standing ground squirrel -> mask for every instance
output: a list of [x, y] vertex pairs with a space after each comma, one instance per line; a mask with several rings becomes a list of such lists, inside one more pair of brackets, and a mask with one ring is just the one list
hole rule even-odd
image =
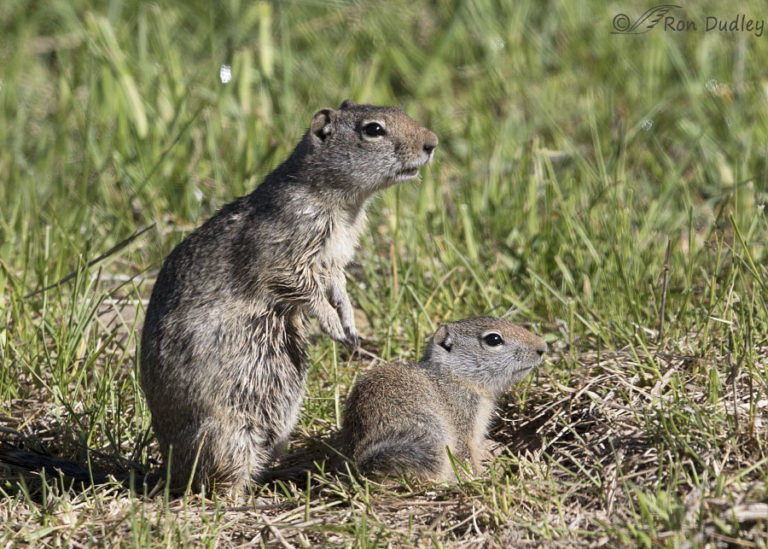
[[315, 317], [324, 333], [354, 349], [358, 341], [343, 268], [351, 259], [364, 223], [366, 205], [373, 192], [417, 176], [418, 168], [431, 160], [438, 138], [398, 109], [344, 102], [338, 110], [323, 108], [314, 115], [309, 129], [288, 159], [276, 169], [250, 194], [227, 205], [172, 250], [158, 275], [148, 307], [141, 342], [141, 379], [165, 463], [171, 462], [172, 486], [185, 487], [194, 470], [193, 486], [241, 487], [260, 474], [295, 426], [305, 386], [307, 317]]
[[481, 472], [490, 417], [497, 399], [509, 385], [524, 378], [540, 361], [547, 347], [543, 340], [513, 323], [498, 318], [478, 317], [442, 325], [435, 333], [428, 344], [423, 359], [417, 363], [392, 363], [370, 369], [353, 387], [346, 403], [341, 434], [342, 449], [362, 473], [398, 473], [409, 471], [419, 478], [437, 480], [456, 479], [445, 447], [459, 460], [469, 460], [475, 472]]

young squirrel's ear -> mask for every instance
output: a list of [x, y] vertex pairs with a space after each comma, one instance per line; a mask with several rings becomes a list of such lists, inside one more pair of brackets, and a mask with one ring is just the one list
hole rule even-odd
[[435, 333], [433, 337], [434, 343], [444, 348], [446, 351], [450, 352], [452, 348], [453, 344], [453, 337], [449, 331], [448, 327], [445, 325], [441, 325]]
[[344, 109], [353, 107], [357, 106], [357, 103], [349, 99], [347, 99], [342, 102], [340, 109]]
[[322, 141], [326, 139], [333, 131], [333, 123], [337, 117], [337, 112], [330, 108], [326, 108], [317, 111], [314, 115], [310, 127], [311, 134]]

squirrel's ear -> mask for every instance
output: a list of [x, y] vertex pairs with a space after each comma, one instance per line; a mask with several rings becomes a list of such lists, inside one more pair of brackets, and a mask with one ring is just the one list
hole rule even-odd
[[344, 109], [354, 107], [358, 105], [353, 101], [349, 99], [347, 99], [342, 102], [340, 109]]
[[435, 333], [433, 337], [434, 343], [442, 347], [447, 351], [450, 352], [452, 348], [453, 344], [453, 337], [450, 332], [446, 325], [442, 325]]
[[333, 129], [332, 125], [337, 117], [337, 112], [330, 108], [326, 108], [317, 111], [314, 115], [310, 127], [310, 131], [313, 136], [321, 140], [325, 140], [332, 133]]

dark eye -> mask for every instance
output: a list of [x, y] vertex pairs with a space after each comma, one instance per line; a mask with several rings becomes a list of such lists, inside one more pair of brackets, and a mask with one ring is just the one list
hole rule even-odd
[[495, 346], [502, 345], [504, 342], [503, 338], [497, 333], [491, 333], [484, 336], [483, 339], [486, 344], [490, 346]]
[[377, 137], [385, 135], [386, 133], [385, 129], [378, 123], [374, 122], [366, 124], [363, 128], [363, 133], [370, 137]]

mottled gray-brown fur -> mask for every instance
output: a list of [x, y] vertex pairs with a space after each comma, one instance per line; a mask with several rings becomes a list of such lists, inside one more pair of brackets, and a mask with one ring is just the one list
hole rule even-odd
[[177, 246], [166, 259], [153, 289], [142, 334], [141, 379], [164, 460], [171, 463], [172, 485], [183, 488], [195, 470], [192, 486], [241, 487], [257, 477], [295, 427], [306, 378], [307, 317], [316, 317], [322, 330], [335, 340], [356, 348], [357, 336], [343, 268], [350, 261], [365, 219], [365, 205], [375, 191], [416, 176], [419, 168], [430, 160], [438, 138], [396, 108], [358, 105], [346, 100], [338, 110], [327, 108], [316, 112], [305, 135], [287, 160], [276, 169], [251, 193], [225, 206]]
[[450, 480], [455, 478], [446, 447], [456, 459], [469, 462], [476, 473], [481, 471], [487, 441], [486, 437], [491, 415], [498, 398], [509, 385], [524, 378], [540, 361], [547, 347], [543, 340], [515, 324], [499, 318], [479, 317], [441, 325], [429, 342], [423, 359], [417, 363], [392, 363], [373, 368], [360, 378], [351, 391], [346, 403], [341, 436], [342, 449], [362, 473], [398, 474], [406, 471], [421, 479]]

